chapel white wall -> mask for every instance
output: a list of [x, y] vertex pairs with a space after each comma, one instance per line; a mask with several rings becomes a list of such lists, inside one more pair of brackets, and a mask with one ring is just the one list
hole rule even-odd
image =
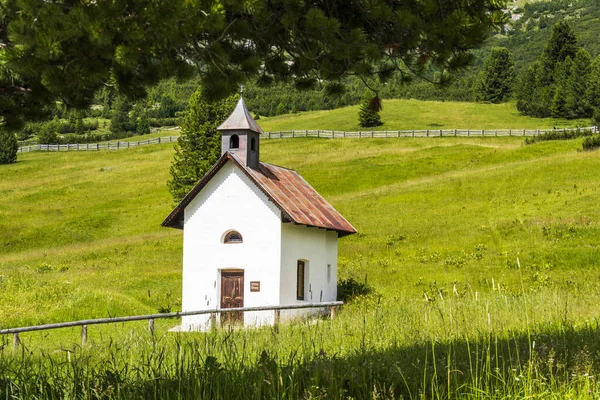
[[[220, 270], [239, 269], [244, 270], [244, 307], [275, 305], [280, 304], [280, 292], [279, 288], [281, 253], [281, 212], [254, 184], [241, 170], [228, 161], [216, 174], [186, 208], [184, 213], [183, 278], [182, 311], [215, 309], [220, 307]], [[245, 325], [273, 324], [274, 314], [271, 310], [266, 312], [245, 313], [244, 319]], [[185, 317], [182, 320], [182, 329], [208, 329], [211, 318], [207, 315]], [[228, 230], [237, 230], [243, 237], [243, 244], [224, 244], [222, 238]], [[250, 281], [260, 281], [260, 292], [250, 292]]]
[[[337, 243], [338, 237], [336, 232], [300, 225], [284, 223], [281, 229], [281, 273], [280, 298], [282, 305], [316, 302], [324, 302], [335, 301], [337, 296]], [[296, 300], [297, 266], [298, 259], [305, 261], [305, 272], [308, 276], [305, 287], [305, 300]], [[281, 318], [286, 319], [321, 310], [287, 310], [281, 312]], [[330, 274], [328, 278], [327, 269], [328, 263], [330, 267]]]

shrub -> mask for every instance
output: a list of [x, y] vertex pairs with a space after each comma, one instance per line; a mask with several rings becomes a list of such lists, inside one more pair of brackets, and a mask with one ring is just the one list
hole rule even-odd
[[596, 149], [600, 147], [600, 134], [598, 134], [593, 136], [587, 137], [583, 140], [583, 142], [582, 146], [583, 150], [592, 150]]
[[373, 288], [367, 284], [366, 279], [364, 283], [358, 281], [353, 278], [346, 278], [338, 281], [337, 288], [337, 299], [340, 301], [348, 302], [359, 296], [363, 296], [371, 294], [374, 292]]
[[578, 129], [563, 130], [559, 130], [548, 132], [535, 136], [529, 137], [525, 139], [525, 144], [532, 144], [537, 142], [553, 140], [569, 140], [584, 137], [589, 137], [594, 135], [594, 131], [590, 129], [586, 129], [576, 128]]
[[0, 130], [0, 164], [7, 164], [16, 162], [18, 149], [18, 142], [16, 136], [11, 131]]

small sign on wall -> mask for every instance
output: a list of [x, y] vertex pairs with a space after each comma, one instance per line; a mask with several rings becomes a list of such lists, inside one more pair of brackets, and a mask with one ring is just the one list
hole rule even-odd
[[260, 292], [260, 281], [251, 281], [250, 284], [250, 291], [253, 292]]

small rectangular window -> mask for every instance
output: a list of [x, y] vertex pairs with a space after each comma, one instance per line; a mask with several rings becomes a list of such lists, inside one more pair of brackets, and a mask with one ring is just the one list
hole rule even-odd
[[327, 264], [327, 282], [330, 283], [331, 283], [331, 264]]
[[305, 269], [305, 265], [304, 261], [299, 260], [297, 264], [297, 300], [304, 300], [305, 297], [304, 294]]

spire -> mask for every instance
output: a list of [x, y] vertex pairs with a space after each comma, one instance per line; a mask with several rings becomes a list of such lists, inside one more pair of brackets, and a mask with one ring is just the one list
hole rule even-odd
[[230, 130], [249, 130], [261, 134], [263, 133], [263, 131], [252, 117], [249, 112], [242, 97], [241, 96], [232, 114], [228, 117], [226, 121], [221, 124], [217, 129], [221, 131]]

